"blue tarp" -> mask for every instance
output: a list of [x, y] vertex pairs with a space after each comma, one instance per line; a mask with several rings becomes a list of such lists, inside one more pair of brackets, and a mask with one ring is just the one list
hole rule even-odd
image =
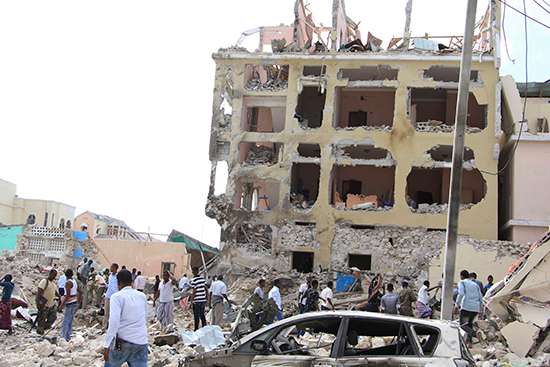
[[[337, 280], [336, 285], [336, 293], [344, 292], [348, 290], [354, 283], [356, 279], [351, 276], [346, 275]], [[337, 276], [340, 277], [340, 275], [338, 272]]]
[[81, 241], [87, 241], [88, 237], [88, 233], [86, 232], [77, 231], [73, 231], [73, 237], [78, 240]]
[[76, 249], [75, 250], [73, 255], [73, 259], [78, 258], [82, 258], [83, 254], [83, 250], [79, 248], [78, 248]]

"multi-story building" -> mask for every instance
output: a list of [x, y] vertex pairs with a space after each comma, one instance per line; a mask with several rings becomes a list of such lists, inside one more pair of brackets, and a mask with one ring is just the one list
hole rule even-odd
[[[422, 238], [446, 229], [453, 141], [461, 56], [460, 37], [449, 40], [449, 47], [429, 39], [414, 39], [414, 49], [400, 39], [394, 39], [386, 51], [380, 49], [381, 41], [369, 34], [364, 45], [359, 39], [356, 25], [346, 16], [342, 1], [334, 1], [330, 45], [324, 45], [321, 38], [315, 42], [316, 27], [302, 1], [298, 0], [292, 41], [270, 40], [273, 52], [249, 52], [237, 47], [221, 49], [213, 55], [216, 69], [210, 151], [212, 166], [211, 186], [206, 211], [209, 216], [217, 219], [222, 228], [220, 262], [233, 267], [265, 264], [284, 270], [310, 271], [330, 266], [335, 269], [356, 266], [365, 269], [398, 268], [404, 258], [411, 267], [423, 265], [441, 254], [444, 236], [438, 234], [436, 252], [423, 250]], [[477, 33], [470, 82], [459, 232], [474, 239], [496, 240], [498, 233], [498, 177], [490, 174], [498, 171], [502, 128], [499, 56], [492, 46], [499, 43], [499, 3], [492, 0]], [[221, 162], [227, 162], [228, 180], [224, 195], [214, 195], [216, 176]], [[376, 244], [366, 242], [370, 239], [376, 238]]]
[[16, 185], [7, 181], [0, 179], [0, 224], [8, 225], [25, 224], [57, 228], [71, 228], [71, 224], [74, 218], [75, 207], [70, 205], [51, 200], [29, 199], [19, 198], [16, 194]]

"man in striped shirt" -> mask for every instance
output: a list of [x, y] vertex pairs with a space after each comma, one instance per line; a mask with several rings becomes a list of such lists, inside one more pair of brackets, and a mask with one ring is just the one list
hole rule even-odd
[[206, 326], [205, 307], [208, 300], [208, 293], [206, 290], [206, 286], [205, 279], [199, 275], [199, 268], [195, 266], [192, 270], [194, 278], [192, 280], [190, 284], [193, 289], [193, 293], [191, 297], [191, 301], [193, 309], [194, 319], [194, 323], [195, 331], [199, 329], [199, 321], [202, 322], [202, 327]]

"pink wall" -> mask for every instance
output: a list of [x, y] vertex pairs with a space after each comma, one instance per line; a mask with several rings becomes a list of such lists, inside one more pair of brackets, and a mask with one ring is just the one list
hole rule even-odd
[[[393, 126], [393, 119], [395, 99], [395, 91], [342, 91], [340, 100], [341, 102], [341, 109], [337, 127], [344, 127], [348, 126], [349, 116], [349, 112], [357, 111], [361, 110], [374, 112], [368, 114], [367, 121], [367, 126], [379, 126], [384, 125], [389, 126]], [[364, 100], [360, 100], [362, 96], [365, 96]]]
[[389, 202], [393, 203], [393, 194], [395, 178], [395, 167], [380, 167], [359, 165], [355, 167], [347, 166], [333, 166], [333, 172], [338, 192], [343, 200], [343, 181], [354, 180], [362, 182], [362, 194], [367, 195], [376, 195], [378, 199], [383, 199], [390, 190], [393, 192]]
[[[273, 132], [273, 123], [271, 109], [270, 107], [258, 107], [258, 111], [257, 132], [265, 132], [269, 133]], [[248, 107], [243, 108], [243, 112], [242, 131], [250, 131], [247, 119]]]
[[[245, 86], [251, 78], [252, 77], [253, 65], [249, 64], [247, 64], [245, 70]], [[258, 68], [259, 73], [261, 82], [262, 84], [266, 82], [267, 80], [267, 73], [265, 69], [260, 65], [255, 65], [259, 67]]]
[[513, 184], [513, 219], [521, 219], [539, 221], [550, 221], [550, 190], [549, 186], [550, 178], [550, 170], [548, 169], [550, 160], [550, 141], [521, 141], [516, 151], [514, 159]]
[[[293, 37], [294, 27], [263, 27], [264, 31], [263, 40], [263, 45], [268, 45], [270, 49], [272, 39], [279, 39], [286, 38], [286, 45], [290, 45], [293, 41]], [[277, 33], [273, 33], [269, 31], [277, 31]], [[264, 51], [268, 51], [267, 50], [264, 46]]]

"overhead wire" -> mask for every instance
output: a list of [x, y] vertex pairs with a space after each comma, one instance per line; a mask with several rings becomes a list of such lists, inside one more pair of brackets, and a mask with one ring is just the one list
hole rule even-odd
[[502, 29], [505, 46], [506, 52], [508, 59], [513, 63], [511, 64], [515, 64], [515, 59], [511, 59], [508, 47], [508, 44], [505, 29], [505, 21], [506, 11], [506, 7], [504, 7], [503, 10]]
[[516, 9], [502, 0], [499, 0], [499, 2], [500, 2], [506, 6], [517, 12], [526, 18], [531, 20], [546, 28], [550, 29], [550, 26], [539, 21], [529, 16], [525, 13], [525, 9], [524, 8], [524, 13]]
[[[497, 171], [499, 172], [494, 173], [482, 170], [479, 170], [486, 174], [493, 175], [497, 175], [503, 172], [510, 165], [511, 161], [514, 156], [521, 138], [521, 136], [523, 129], [523, 124], [526, 122], [525, 117], [525, 113], [527, 101], [527, 86], [529, 78], [528, 71], [528, 32], [527, 21], [528, 17], [523, 13], [524, 19], [524, 26], [525, 48], [525, 78], [526, 88], [524, 96], [524, 100], [522, 112], [522, 118], [520, 122], [520, 128], [516, 142], [508, 160], [504, 166], [504, 167]], [[523, 9], [526, 14], [526, 7], [525, 0], [523, 0]], [[504, 4], [506, 4], [502, 0], [498, 0]]]
[[[544, 7], [535, 0], [533, 0], [534, 2], [546, 12], [549, 14], [550, 14], [550, 11]], [[546, 4], [549, 6], [550, 6], [550, 5]]]

